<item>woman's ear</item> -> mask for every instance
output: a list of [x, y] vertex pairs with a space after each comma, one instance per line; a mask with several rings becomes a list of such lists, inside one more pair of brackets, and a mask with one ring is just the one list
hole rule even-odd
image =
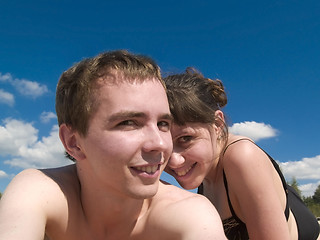
[[75, 131], [70, 127], [65, 124], [61, 124], [59, 128], [59, 136], [62, 143], [67, 153], [71, 156], [78, 161], [83, 160], [85, 157], [85, 155], [79, 145], [78, 146], [79, 136], [76, 131]]
[[215, 113], [215, 118], [216, 118], [222, 121], [223, 124], [224, 122], [225, 121], [223, 112], [220, 110], [216, 110]]
[[225, 121], [223, 112], [220, 110], [216, 110], [215, 113], [215, 125], [216, 133], [219, 139], [219, 137], [222, 138], [224, 133], [223, 133], [225, 126]]

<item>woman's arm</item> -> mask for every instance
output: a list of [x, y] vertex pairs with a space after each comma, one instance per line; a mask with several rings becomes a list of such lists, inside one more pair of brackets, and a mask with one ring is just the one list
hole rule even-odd
[[249, 141], [241, 141], [230, 146], [224, 156], [223, 163], [228, 182], [230, 198], [235, 211], [239, 218], [246, 224], [250, 239], [269, 240], [269, 239], [278, 240], [290, 239], [289, 231], [284, 212], [286, 201], [286, 196], [281, 181], [270, 160], [266, 154], [258, 147]]

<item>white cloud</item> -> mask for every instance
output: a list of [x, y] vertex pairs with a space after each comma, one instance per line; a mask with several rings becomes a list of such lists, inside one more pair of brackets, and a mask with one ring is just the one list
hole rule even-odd
[[12, 119], [5, 119], [5, 126], [0, 126], [0, 154], [11, 158], [4, 161], [7, 164], [15, 167], [24, 168], [42, 168], [63, 166], [72, 163], [64, 157], [64, 149], [59, 139], [58, 132], [58, 126], [56, 125], [51, 129], [50, 135], [39, 140], [37, 135], [39, 131], [33, 127], [32, 124]]
[[[303, 158], [302, 160], [298, 161], [279, 162], [279, 164], [283, 173], [284, 174], [286, 179], [289, 180], [293, 178], [293, 177], [297, 179], [297, 181], [302, 180], [320, 180], [320, 155], [310, 158]], [[314, 192], [316, 188], [320, 183], [320, 181], [317, 183], [313, 183], [305, 184], [298, 187], [302, 191], [302, 195], [307, 196], [313, 195]]]
[[10, 106], [13, 106], [15, 101], [14, 98], [14, 96], [12, 94], [1, 89], [0, 90], [0, 103], [2, 103], [6, 104]]
[[42, 112], [40, 116], [41, 122], [46, 123], [47, 123], [52, 119], [53, 119], [57, 118], [55, 113], [51, 112]]
[[17, 154], [17, 150], [21, 147], [34, 145], [37, 139], [38, 130], [33, 127], [32, 124], [23, 122], [18, 120], [8, 118], [3, 121], [4, 126], [0, 125], [0, 155], [13, 155]]
[[315, 183], [311, 183], [300, 185], [298, 186], [301, 191], [301, 194], [306, 197], [311, 196], [313, 196], [314, 195], [315, 191], [320, 184], [320, 181], [319, 181]]
[[7, 73], [3, 75], [2, 74], [0, 71], [0, 82], [7, 82], [13, 79], [12, 78], [12, 77], [10, 73]]
[[2, 170], [0, 170], [0, 179], [3, 178], [7, 178], [9, 175], [5, 172]]
[[275, 137], [277, 134], [277, 130], [272, 127], [271, 125], [263, 123], [258, 123], [254, 121], [248, 122], [250, 121], [246, 121], [241, 123], [236, 123], [229, 127], [229, 132], [234, 134], [241, 135], [251, 138], [252, 140], [257, 141], [261, 139]]
[[46, 85], [42, 85], [36, 82], [22, 79], [23, 80], [16, 79], [14, 80], [13, 80], [12, 84], [18, 91], [20, 93], [23, 95], [31, 97], [36, 98], [42, 95], [47, 92], [48, 92], [48, 89]]
[[304, 158], [300, 161], [295, 161], [281, 162], [280, 165], [285, 175], [291, 178], [294, 177], [297, 179], [316, 179], [320, 180], [320, 155], [310, 158]]
[[3, 75], [0, 72], [0, 81], [9, 83], [21, 94], [28, 97], [36, 98], [48, 92], [48, 90], [47, 86], [34, 81], [31, 81], [23, 79], [14, 79], [10, 73], [7, 73]]

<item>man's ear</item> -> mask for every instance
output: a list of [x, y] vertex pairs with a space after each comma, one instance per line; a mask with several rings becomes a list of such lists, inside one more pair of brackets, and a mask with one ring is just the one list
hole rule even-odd
[[65, 124], [61, 124], [59, 128], [59, 136], [62, 143], [67, 153], [72, 156], [72, 157], [78, 161], [82, 160], [85, 158], [85, 154], [82, 151], [81, 146], [80, 148], [78, 143], [79, 139], [79, 135], [70, 127]]

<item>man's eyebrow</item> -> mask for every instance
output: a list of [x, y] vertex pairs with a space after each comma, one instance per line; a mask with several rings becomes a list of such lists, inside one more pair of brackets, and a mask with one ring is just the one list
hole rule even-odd
[[145, 113], [141, 112], [126, 111], [122, 111], [117, 113], [116, 113], [112, 115], [109, 119], [109, 122], [112, 122], [125, 119], [130, 118], [145, 117], [146, 115]]
[[171, 121], [173, 121], [173, 117], [172, 114], [165, 114], [161, 115], [162, 116], [159, 118], [164, 119]]
[[[145, 117], [146, 119], [147, 115], [146, 114], [142, 112], [126, 111], [122, 111], [117, 113], [116, 113], [111, 116], [108, 121], [111, 122], [117, 121], [125, 119], [136, 118], [141, 118]], [[168, 120], [170, 121], [173, 121], [173, 116], [170, 114], [169, 114], [165, 113], [167, 114], [163, 114], [158, 118]]]

